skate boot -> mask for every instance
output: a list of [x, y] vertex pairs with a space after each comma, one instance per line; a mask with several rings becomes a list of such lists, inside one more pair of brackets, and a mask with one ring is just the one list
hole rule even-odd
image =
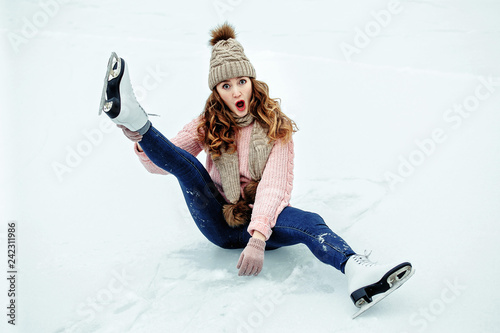
[[150, 128], [151, 124], [146, 113], [136, 99], [130, 80], [128, 71], [128, 67], [123, 59], [117, 56], [113, 51], [108, 62], [107, 72], [104, 81], [104, 85], [100, 104], [99, 115], [104, 111], [116, 124], [122, 125], [134, 132], [139, 132], [142, 136]]
[[345, 274], [348, 280], [348, 288], [350, 295], [352, 301], [360, 310], [354, 314], [353, 319], [373, 306], [398, 288], [413, 275], [414, 270], [409, 262], [404, 262], [399, 264], [379, 265], [370, 261], [367, 255], [353, 255], [348, 260], [345, 266]]

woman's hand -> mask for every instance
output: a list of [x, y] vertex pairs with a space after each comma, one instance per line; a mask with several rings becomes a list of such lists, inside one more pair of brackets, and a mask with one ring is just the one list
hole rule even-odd
[[260, 239], [256, 237], [252, 237], [249, 241], [247, 245], [240, 256], [237, 266], [237, 269], [239, 269], [239, 276], [246, 276], [253, 275], [257, 276], [261, 272], [263, 265], [264, 261], [265, 241]]
[[125, 136], [129, 139], [134, 142], [140, 142], [142, 139], [142, 135], [138, 132], [134, 132], [126, 128], [125, 126], [121, 125], [117, 125], [117, 127], [121, 128]]

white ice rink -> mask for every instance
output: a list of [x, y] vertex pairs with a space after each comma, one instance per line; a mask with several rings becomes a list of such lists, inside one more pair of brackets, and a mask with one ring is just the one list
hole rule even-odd
[[[340, 332], [351, 333], [396, 332], [497, 332], [500, 322], [496, 309], [500, 306], [498, 243], [500, 224], [500, 2], [484, 0], [386, 1], [291, 0], [287, 1], [239, 0], [146, 1], [63, 0], [0, 0], [0, 137], [0, 202], [1, 332], [43, 333], [166, 332]], [[99, 100], [108, 57], [112, 50], [128, 61], [132, 83], [145, 111], [161, 115], [151, 120], [168, 138], [173, 136], [189, 121], [200, 114], [208, 96], [209, 30], [226, 19], [233, 24], [259, 79], [269, 83], [272, 97], [281, 99], [284, 112], [297, 122], [300, 130], [295, 136], [295, 181], [291, 205], [316, 212], [357, 251], [372, 250], [371, 259], [381, 262], [400, 259], [412, 261], [417, 273], [403, 287], [358, 319], [350, 319], [356, 309], [348, 297], [346, 278], [335, 269], [319, 262], [303, 245], [266, 252], [263, 272], [257, 278], [238, 277], [236, 267], [241, 250], [222, 250], [207, 241], [192, 222], [174, 177], [148, 174], [132, 151], [133, 144], [104, 116], [98, 117]], [[8, 297], [7, 264], [8, 223], [16, 222], [16, 297]], [[16, 326], [8, 324], [9, 300], [16, 300]]]

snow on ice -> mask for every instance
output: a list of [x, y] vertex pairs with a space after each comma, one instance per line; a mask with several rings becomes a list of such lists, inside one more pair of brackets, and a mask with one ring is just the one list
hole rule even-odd
[[[491, 0], [383, 1], [235, 1], [223, 0], [167, 1], [26, 0], [1, 2], [0, 25], [2, 35], [0, 80], [1, 116], [0, 241], [6, 249], [7, 222], [16, 220], [18, 249], [16, 326], [8, 325], [5, 306], [1, 332], [364, 332], [495, 332], [500, 322], [494, 311], [500, 304], [497, 284], [500, 262], [493, 257], [498, 250], [500, 206], [500, 64], [500, 3]], [[344, 275], [316, 260], [303, 245], [266, 252], [263, 272], [256, 278], [238, 277], [236, 266], [241, 250], [224, 250], [211, 245], [194, 226], [175, 178], [148, 174], [134, 155], [131, 143], [109, 121], [97, 115], [103, 76], [111, 50], [128, 60], [131, 79], [146, 111], [160, 115], [151, 121], [170, 138], [201, 111], [209, 92], [206, 84], [210, 54], [208, 30], [226, 19], [237, 27], [239, 39], [257, 71], [257, 77], [269, 84], [272, 96], [281, 98], [283, 110], [297, 122], [295, 176], [292, 206], [316, 212], [358, 252], [372, 251], [371, 259], [381, 262], [399, 259], [410, 260], [417, 269], [414, 277], [394, 294], [354, 321], [350, 317], [356, 309], [350, 301]], [[8, 281], [4, 277], [0, 293], [5, 301]]]

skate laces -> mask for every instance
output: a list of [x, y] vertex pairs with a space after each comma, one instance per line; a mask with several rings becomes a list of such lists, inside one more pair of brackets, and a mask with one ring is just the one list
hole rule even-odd
[[362, 255], [356, 255], [354, 258], [357, 263], [364, 266], [369, 267], [376, 265], [376, 263], [372, 262], [369, 258], [372, 252], [370, 249], [370, 251], [364, 250], [364, 254]]

